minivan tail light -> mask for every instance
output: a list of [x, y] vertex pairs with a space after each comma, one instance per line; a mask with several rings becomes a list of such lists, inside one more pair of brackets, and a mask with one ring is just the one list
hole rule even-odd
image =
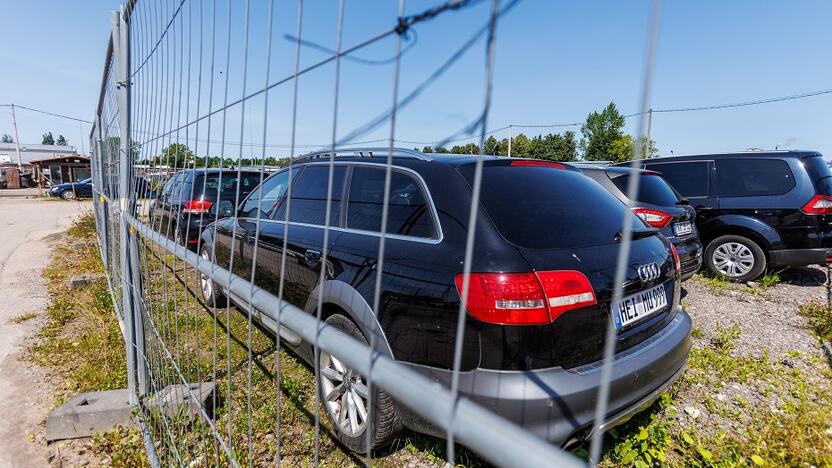
[[[566, 311], [591, 305], [596, 303], [595, 295], [588, 280], [582, 273], [575, 271], [546, 271], [534, 273], [471, 273], [468, 292], [467, 311], [475, 319], [489, 323], [508, 325], [530, 325], [550, 323]], [[461, 273], [456, 276], [455, 281], [458, 291], [462, 296], [464, 275]]]
[[820, 194], [816, 194], [802, 209], [805, 214], [815, 215], [832, 214], [832, 196]]
[[213, 202], [209, 200], [200, 200], [196, 199], [194, 200], [189, 200], [185, 202], [182, 210], [184, 214], [185, 213], [197, 214], [204, 213], [209, 213], [210, 208], [213, 204]]
[[656, 228], [662, 228], [668, 225], [668, 224], [673, 217], [669, 214], [658, 210], [646, 208], [634, 208], [633, 212], [646, 223], [650, 226]]

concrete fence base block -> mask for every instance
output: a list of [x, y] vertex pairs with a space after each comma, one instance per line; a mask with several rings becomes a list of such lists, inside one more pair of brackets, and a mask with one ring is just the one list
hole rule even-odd
[[81, 393], [72, 397], [63, 405], [51, 412], [47, 418], [45, 436], [47, 441], [88, 437], [96, 433], [108, 432], [118, 426], [130, 426], [134, 424], [131, 418], [131, 408], [127, 389], [106, 391]]
[[103, 280], [105, 275], [95, 274], [85, 274], [72, 277], [68, 281], [68, 285], [70, 289], [82, 289], [87, 287], [99, 280]]
[[192, 417], [202, 417], [201, 407], [205, 410], [209, 418], [213, 417], [213, 396], [217, 386], [214, 382], [202, 382], [200, 383], [169, 385], [143, 401], [146, 407], [164, 412], [167, 417], [172, 418], [182, 414]]

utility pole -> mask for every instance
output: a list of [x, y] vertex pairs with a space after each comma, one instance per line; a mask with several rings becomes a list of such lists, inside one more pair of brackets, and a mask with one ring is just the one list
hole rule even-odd
[[513, 125], [509, 124], [508, 129], [508, 157], [511, 157], [512, 139], [512, 126]]
[[20, 152], [20, 146], [16, 121], [15, 107], [14, 104], [11, 104], [11, 108], [13, 124], [14, 136], [16, 148], [16, 153], [18, 165], [18, 169], [22, 176], [22, 162]]
[[653, 111], [651, 107], [648, 111], [647, 134], [647, 143], [646, 141], [647, 148], [648, 154], [647, 152], [647, 157], [651, 157], [650, 156], [649, 152], [651, 144], [652, 126], [652, 119]]

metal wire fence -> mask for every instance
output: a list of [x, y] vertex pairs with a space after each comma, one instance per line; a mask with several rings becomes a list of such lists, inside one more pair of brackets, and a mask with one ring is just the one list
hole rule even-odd
[[[388, 232], [399, 158], [419, 158], [420, 154], [395, 149], [398, 113], [438, 79], [469, 49], [483, 47], [482, 93], [475, 120], [439, 142], [476, 134], [483, 148], [489, 116], [499, 20], [519, 2], [450, 0], [406, 16], [404, 0], [389, 15], [386, 27], [346, 41], [344, 32], [353, 4], [343, 0], [310, 8], [303, 1], [133, 0], [112, 15], [113, 32], [107, 52], [99, 102], [91, 136], [96, 219], [102, 255], [127, 346], [129, 389], [153, 465], [254, 465], [318, 463], [335, 451], [347, 453], [350, 461], [372, 465], [377, 442], [400, 425], [381, 416], [392, 407], [411, 412], [420, 425], [446, 438], [448, 462], [459, 461], [458, 442], [494, 465], [569, 466], [584, 463], [502, 416], [497, 406], [485, 408], [462, 396], [464, 362], [468, 302], [484, 159], [476, 158], [469, 210], [458, 222], [463, 228], [460, 295], [451, 312], [451, 343], [433, 343], [454, 355], [443, 376], [400, 362], [390, 353], [384, 333], [366, 324], [378, 323], [375, 313], [395, 299], [385, 295], [391, 284], [417, 281], [425, 290], [447, 288], [396, 261], [399, 233]], [[339, 224], [340, 195], [338, 158], [345, 154], [363, 157], [383, 170], [380, 227], [364, 244], [377, 260], [373, 265], [360, 265], [363, 305], [335, 278], [337, 266], [330, 251], [333, 239], [345, 231]], [[279, 168], [286, 168], [284, 220], [291, 220], [293, 210], [306, 210], [303, 193], [293, 197], [294, 176], [303, 144], [298, 143], [300, 113], [332, 134], [313, 158], [326, 172], [319, 223], [290, 222], [262, 215], [276, 203], [272, 192], [253, 190]], [[416, 47], [416, 29], [453, 11], [477, 16], [483, 26], [423, 82], [405, 90], [400, 84], [405, 52]], [[606, 420], [616, 329], [610, 319], [594, 425], [591, 460], [599, 460], [601, 426]], [[303, 37], [311, 16], [325, 17], [335, 45], [304, 56], [311, 43]], [[624, 219], [613, 300], [620, 299], [628, 261], [631, 225]], [[338, 115], [345, 99], [354, 104], [366, 97], [367, 123], [345, 122]], [[654, 2], [641, 109], [648, 106], [650, 68], [659, 4]], [[380, 149], [344, 151], [385, 126], [390, 130]], [[347, 58], [369, 68], [363, 77], [344, 81], [342, 65]], [[384, 51], [393, 58], [369, 62], [356, 56], [365, 50]], [[244, 200], [256, 215], [238, 217]], [[371, 87], [344, 86], [361, 79], [373, 81]], [[281, 233], [279, 242], [261, 237], [265, 231]], [[314, 92], [304, 96], [304, 80], [314, 84]], [[298, 371], [298, 355], [312, 364]], [[628, 193], [636, 193], [638, 178], [632, 178]], [[345, 314], [353, 325], [331, 319]], [[225, 214], [235, 223], [213, 222]], [[362, 261], [359, 255], [338, 262]]]

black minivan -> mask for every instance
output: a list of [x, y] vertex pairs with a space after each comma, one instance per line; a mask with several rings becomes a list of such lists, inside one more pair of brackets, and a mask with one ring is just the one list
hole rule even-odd
[[811, 151], [755, 151], [740, 153], [695, 155], [647, 159], [639, 162], [647, 169], [658, 172], [683, 196], [688, 199], [697, 212], [697, 223], [703, 243], [706, 247], [704, 263], [711, 272], [736, 281], [751, 281], [760, 276], [767, 266], [805, 266], [832, 262], [832, 173], [820, 153]]
[[[451, 382], [468, 230], [477, 160], [483, 158], [481, 199], [478, 206], [459, 379], [459, 393], [557, 445], [589, 437], [597, 398], [605, 336], [610, 319], [619, 330], [605, 430], [627, 419], [657, 398], [682, 372], [690, 347], [691, 319], [680, 305], [680, 264], [674, 245], [645, 224], [602, 187], [568, 166], [553, 162], [500, 157], [429, 154], [398, 148], [392, 158], [381, 291], [375, 292], [388, 148], [339, 151], [331, 168], [327, 152], [296, 159], [292, 167], [273, 174], [241, 204], [236, 213], [203, 230], [201, 256], [247, 279], [255, 272], [254, 284], [314, 315], [321, 300], [324, 322], [365, 343], [374, 342], [377, 351], [447, 387]], [[373, 386], [373, 405], [368, 409], [368, 382], [332, 354], [319, 354], [320, 401], [339, 439], [352, 450], [366, 450], [367, 433], [373, 448], [390, 442], [401, 427], [439, 436], [447, 434]], [[206, 304], [218, 306], [229, 298], [307, 360], [315, 359], [310, 344], [266, 315], [246, 308], [246, 300], [218, 287], [205, 275], [200, 281]], [[623, 222], [631, 223], [633, 235], [622, 300], [613, 304], [613, 287]], [[333, 200], [327, 211], [328, 188]], [[374, 311], [374, 296], [381, 300]]]
[[639, 185], [635, 200], [628, 204], [632, 208], [634, 213], [650, 226], [657, 229], [674, 244], [680, 257], [683, 282], [688, 279], [698, 271], [702, 263], [702, 247], [694, 221], [696, 213], [687, 200], [679, 195], [657, 172], [625, 167], [612, 167], [593, 165], [576, 165], [584, 174], [600, 184], [622, 202], [627, 203], [626, 191], [631, 178], [635, 175], [639, 177]]

